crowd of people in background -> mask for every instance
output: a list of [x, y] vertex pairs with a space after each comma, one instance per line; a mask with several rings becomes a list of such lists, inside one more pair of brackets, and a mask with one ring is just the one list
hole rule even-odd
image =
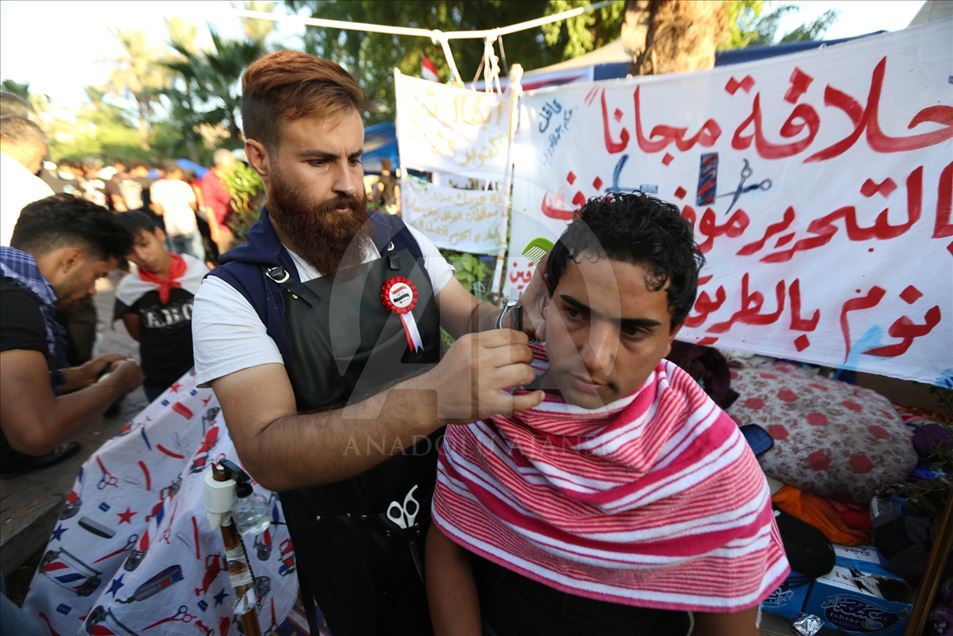
[[[229, 224], [231, 212], [231, 197], [221, 177], [238, 160], [232, 152], [223, 148], [213, 153], [213, 166], [200, 176], [193, 167], [183, 167], [177, 160], [164, 160], [150, 163], [140, 160], [127, 161], [121, 158], [105, 161], [93, 157], [82, 160], [43, 161], [37, 175], [54, 193], [70, 194], [117, 212], [137, 211], [147, 214], [165, 233], [169, 249], [180, 254], [188, 254], [214, 267], [218, 256], [234, 246], [235, 240]], [[400, 215], [400, 193], [398, 181], [390, 162], [385, 158], [380, 176], [369, 175], [367, 186], [368, 205], [389, 213]], [[191, 162], [181, 161], [187, 166]]]
[[233, 237], [228, 225], [231, 197], [223, 185], [221, 174], [237, 160], [230, 150], [220, 149], [214, 153], [215, 166], [200, 176], [193, 167], [183, 167], [178, 160], [166, 160], [150, 163], [141, 160], [127, 161], [120, 158], [104, 162], [98, 159], [45, 161], [37, 176], [55, 193], [65, 193], [85, 199], [117, 213], [136, 211], [146, 214], [165, 232], [169, 248], [177, 253], [190, 255], [211, 265], [215, 263], [219, 254], [229, 249], [233, 243]]
[[3, 214], [0, 244], [8, 245], [19, 211], [29, 202], [54, 194], [68, 194], [94, 203], [117, 213], [140, 211], [151, 217], [165, 232], [169, 247], [175, 252], [188, 254], [213, 265], [218, 255], [231, 247], [234, 240], [228, 225], [231, 208], [231, 196], [223, 185], [222, 176], [237, 161], [232, 152], [221, 148], [213, 154], [214, 167], [210, 170], [186, 160], [159, 160], [148, 162], [121, 157], [49, 160], [50, 151], [47, 139], [30, 105], [16, 95], [1, 93], [0, 132], [3, 177], [5, 184], [2, 206]]
[[[105, 160], [97, 158], [50, 160], [50, 146], [30, 104], [16, 96], [0, 92], [0, 167], [3, 184], [0, 205], [0, 246], [13, 246], [14, 231], [28, 206], [38, 202], [38, 214], [57, 208], [108, 212], [128, 230], [133, 247], [116, 262], [126, 274], [119, 286], [123, 293], [118, 299], [113, 321], [122, 321], [133, 338], [140, 341], [146, 373], [146, 394], [153, 398], [192, 366], [190, 333], [191, 293], [183, 297], [184, 290], [194, 291], [202, 277], [235, 242], [229, 224], [233, 200], [222, 180], [237, 160], [231, 150], [221, 148], [213, 153], [214, 168], [208, 169], [184, 160], [144, 161], [116, 157]], [[64, 328], [65, 363], [74, 366], [92, 361], [96, 339], [97, 313], [91, 294], [84, 294], [76, 303], [59, 303], [55, 318]], [[73, 228], [48, 228], [57, 242]], [[65, 453], [56, 453], [40, 464], [64, 458]]]

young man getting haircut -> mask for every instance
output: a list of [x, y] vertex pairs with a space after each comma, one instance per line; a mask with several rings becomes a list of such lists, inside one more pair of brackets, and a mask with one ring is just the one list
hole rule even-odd
[[696, 634], [742, 636], [757, 633], [757, 605], [785, 579], [789, 569], [774, 521], [767, 482], [736, 425], [683, 370], [663, 359], [693, 304], [702, 257], [693, 243], [692, 229], [674, 206], [641, 194], [616, 194], [589, 201], [552, 249], [545, 264], [545, 346], [536, 347], [534, 366], [547, 396], [540, 405], [523, 412], [487, 418], [468, 425], [448, 427], [440, 455], [427, 548], [427, 589], [436, 634], [554, 635], [559, 634]]

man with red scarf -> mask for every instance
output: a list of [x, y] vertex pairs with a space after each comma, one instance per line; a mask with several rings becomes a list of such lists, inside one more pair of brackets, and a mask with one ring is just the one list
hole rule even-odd
[[441, 446], [426, 560], [427, 587], [435, 634], [549, 635], [694, 634], [710, 636], [750, 636], [756, 634], [758, 604], [784, 580], [789, 569], [774, 519], [767, 482], [737, 426], [686, 372], [664, 359], [694, 302], [702, 256], [694, 244], [691, 227], [675, 206], [636, 192], [589, 200], [545, 260], [544, 346], [533, 347], [536, 381], [525, 388], [546, 390], [542, 404], [520, 412], [489, 417], [465, 426], [449, 426]]
[[166, 250], [164, 232], [143, 212], [126, 212], [117, 216], [134, 237], [132, 249], [128, 257], [136, 266], [136, 270], [123, 278], [117, 288], [114, 321], [121, 318], [130, 335], [140, 343], [140, 354], [145, 378], [143, 387], [148, 399], [152, 402], [193, 366], [191, 323], [193, 297], [208, 270], [202, 262], [188, 254], [176, 254]]

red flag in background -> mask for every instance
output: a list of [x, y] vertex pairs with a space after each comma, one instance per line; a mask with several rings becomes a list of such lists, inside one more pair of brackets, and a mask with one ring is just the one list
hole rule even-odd
[[421, 78], [432, 81], [441, 82], [436, 66], [426, 55], [422, 55], [421, 62]]

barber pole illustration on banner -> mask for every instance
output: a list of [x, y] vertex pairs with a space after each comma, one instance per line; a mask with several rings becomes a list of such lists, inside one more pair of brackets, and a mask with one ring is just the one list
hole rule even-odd
[[414, 353], [423, 350], [423, 343], [412, 311], [417, 304], [418, 296], [416, 287], [409, 279], [402, 277], [395, 277], [388, 280], [382, 287], [381, 296], [383, 305], [389, 312], [397, 314], [401, 321], [409, 347]]

